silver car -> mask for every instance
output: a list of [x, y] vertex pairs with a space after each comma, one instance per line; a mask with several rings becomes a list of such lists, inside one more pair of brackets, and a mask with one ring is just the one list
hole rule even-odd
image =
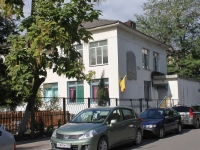
[[125, 107], [99, 107], [93, 108], [86, 109], [82, 111], [77, 115], [68, 123], [62, 126], [55, 130], [50, 140], [51, 144], [53, 150], [67, 149], [86, 150], [107, 150], [116, 146], [129, 142], [133, 142], [137, 145], [141, 144], [143, 131], [142, 128], [142, 121], [138, 118], [136, 114], [131, 108]]
[[175, 109], [181, 116], [182, 124], [185, 125], [190, 125], [197, 129], [200, 127], [200, 106], [195, 105], [191, 106], [185, 106], [179, 105], [181, 106], [174, 106], [173, 109]]
[[16, 150], [16, 145], [15, 140], [13, 135], [2, 128], [1, 124], [0, 126], [0, 150]]

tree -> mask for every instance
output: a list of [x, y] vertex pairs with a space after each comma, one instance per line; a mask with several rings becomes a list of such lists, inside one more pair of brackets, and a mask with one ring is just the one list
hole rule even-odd
[[0, 106], [6, 108], [11, 109], [9, 110], [14, 110], [17, 106], [18, 105], [22, 103], [22, 97], [19, 95], [17, 95], [17, 91], [13, 90], [11, 90], [12, 84], [10, 83], [10, 79], [8, 76], [7, 67], [4, 63], [5, 59], [5, 57], [9, 52], [10, 43], [7, 42], [7, 39], [10, 34], [18, 34], [17, 27], [15, 23], [15, 20], [10, 18], [6, 16], [5, 17], [3, 13], [0, 13], [0, 98], [1, 96], [0, 102]]
[[98, 85], [97, 97], [98, 105], [101, 106], [105, 106], [109, 99], [108, 89], [106, 87], [105, 89], [104, 76], [104, 72], [103, 70], [100, 81]]
[[199, 76], [200, 66], [200, 51], [199, 47], [200, 41], [199, 43], [200, 38], [199, 34], [200, 28], [200, 21], [199, 23], [200, 13], [199, 9], [200, 5], [200, 1], [194, 0], [148, 0], [148, 2], [143, 5], [144, 15], [136, 15], [137, 21], [136, 20], [137, 25], [137, 29], [171, 46], [171, 50], [168, 53], [168, 74], [172, 74], [177, 73], [177, 74], [196, 78], [200, 78]]
[[[8, 65], [9, 75], [12, 79], [13, 89], [18, 91], [19, 94], [28, 96], [26, 100], [28, 102], [23, 119], [18, 132], [20, 135], [24, 133], [27, 122], [35, 103], [35, 100], [38, 89], [45, 80], [47, 76], [47, 68], [60, 75], [64, 75], [68, 78], [75, 78], [78, 80], [87, 80], [89, 83], [93, 75], [92, 70], [87, 74], [84, 73], [84, 65], [77, 60], [81, 57], [80, 53], [75, 50], [73, 46], [74, 43], [81, 43], [81, 41], [87, 42], [92, 38], [91, 33], [84, 28], [81, 24], [85, 21], [88, 22], [98, 18], [98, 17], [101, 12], [93, 9], [93, 4], [88, 3], [84, 0], [72, 0], [68, 3], [65, 3], [61, 0], [35, 0], [34, 10], [31, 16], [25, 19], [21, 22], [20, 31], [28, 30], [25, 36], [19, 35], [11, 35], [9, 39], [12, 45], [9, 54], [6, 58], [6, 64]], [[28, 86], [32, 86], [31, 90]], [[49, 56], [46, 52], [50, 53]]]

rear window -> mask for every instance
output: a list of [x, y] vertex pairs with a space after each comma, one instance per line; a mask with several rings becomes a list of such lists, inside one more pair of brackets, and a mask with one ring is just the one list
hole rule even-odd
[[172, 108], [178, 112], [189, 112], [190, 111], [190, 107], [185, 107], [182, 106], [178, 107], [174, 107]]
[[200, 111], [200, 106], [192, 106], [195, 111]]

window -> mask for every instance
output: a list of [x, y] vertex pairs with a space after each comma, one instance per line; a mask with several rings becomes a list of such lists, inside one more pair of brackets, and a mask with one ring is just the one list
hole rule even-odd
[[117, 109], [113, 111], [110, 116], [108, 120], [109, 122], [114, 119], [118, 122], [123, 120], [123, 118], [121, 117], [123, 117], [121, 112], [120, 109]]
[[75, 81], [71, 82], [68, 82], [68, 93], [69, 101], [67, 102], [74, 103], [78, 103], [82, 102], [83, 104], [84, 100], [84, 85], [83, 81]]
[[144, 70], [145, 69], [149, 69], [149, 51], [145, 49], [142, 49], [142, 53], [143, 65]]
[[144, 81], [144, 98], [148, 100], [152, 99], [151, 98], [151, 82], [149, 81]]
[[[100, 81], [100, 79], [95, 79], [97, 80], [93, 80], [91, 86], [91, 91], [92, 89], [91, 94], [91, 95], [93, 102], [95, 102], [97, 98], [98, 86], [98, 85]], [[107, 89], [108, 95], [109, 93], [109, 86], [108, 79], [104, 79], [105, 88]]]
[[172, 116], [174, 117], [178, 116], [178, 112], [173, 110], [174, 109], [169, 110], [172, 112]]
[[159, 54], [154, 52], [153, 55], [153, 71], [159, 71], [159, 61], [158, 63]]
[[74, 48], [81, 54], [82, 58], [79, 59], [79, 62], [82, 63], [83, 63], [83, 49], [83, 45], [75, 45]]
[[124, 120], [135, 118], [136, 118], [136, 117], [132, 110], [130, 109], [122, 109], [123, 114], [124, 116]]
[[107, 40], [103, 40], [105, 41], [94, 42], [90, 43], [90, 65], [97, 65], [108, 64], [108, 55], [107, 44]]
[[43, 87], [44, 91], [43, 89], [44, 93], [45, 101], [51, 100], [49, 99], [53, 97], [58, 97], [58, 83], [45, 83], [44, 85], [43, 83]]

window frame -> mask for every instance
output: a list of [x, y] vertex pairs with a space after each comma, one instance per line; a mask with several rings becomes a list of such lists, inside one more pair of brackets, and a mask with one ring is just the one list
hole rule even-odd
[[[92, 103], [96, 103], [97, 101], [95, 100], [97, 99], [93, 97], [93, 87], [98, 87], [98, 85], [100, 81], [100, 79], [95, 79], [91, 82], [90, 87], [90, 93], [91, 101]], [[104, 78], [104, 82], [105, 86], [108, 86], [108, 94], [109, 92], [109, 79], [108, 78]]]
[[149, 62], [149, 50], [148, 50], [144, 48], [142, 48], [142, 59], [143, 65], [143, 69], [148, 69], [149, 70], [150, 69]]
[[[89, 45], [89, 66], [93, 66], [106, 65], [108, 64], [108, 41], [106, 40], [101, 40], [101, 41], [90, 42]], [[101, 59], [100, 59], [99, 60], [101, 60], [101, 62], [102, 63], [98, 63], [98, 61], [98, 57], [99, 58], [101, 57]], [[101, 45], [100, 43], [102, 42], [103, 43], [104, 41], [106, 42], [106, 46], [105, 44]], [[94, 62], [92, 60], [94, 59], [95, 60], [95, 64], [91, 64]], [[96, 46], [90, 46], [93, 44], [95, 45], [96, 42]], [[99, 52], [101, 52], [99, 55], [98, 52], [98, 50], [100, 50]], [[91, 55], [94, 55], [94, 58], [92, 58], [93, 56]], [[105, 59], [104, 57], [105, 55]], [[105, 48], [107, 49], [104, 49]]]
[[[50, 98], [57, 97], [58, 97], [58, 82], [55, 82], [51, 83], [44, 83], [43, 85], [43, 89], [44, 101], [47, 102]], [[45, 92], [47, 89], [51, 89], [51, 93], [53, 92], [52, 96], [46, 96]], [[53, 89], [57, 89], [57, 95], [55, 91], [56, 90], [53, 91], [52, 92]], [[50, 86], [50, 88], [47, 88], [47, 86]]]
[[153, 52], [153, 71], [157, 71], [158, 73], [159, 69], [159, 53], [155, 52]]
[[[77, 52], [79, 52], [82, 57], [82, 58], [80, 58], [79, 57], [78, 62], [83, 64], [83, 48], [83, 44], [75, 44], [77, 45], [73, 45], [73, 46]], [[78, 49], [76, 48], [80, 46], [80, 47], [82, 48]], [[82, 50], [82, 54], [81, 52]]]
[[[151, 81], [144, 81], [144, 98], [148, 100], [151, 100]], [[145, 87], [148, 87], [148, 97], [146, 94]]]
[[[84, 103], [84, 81], [68, 81], [67, 84], [67, 92], [68, 98], [67, 99], [67, 103], [76, 103], [76, 104], [79, 103], [77, 104]], [[75, 102], [71, 101], [70, 94], [70, 89], [73, 89], [71, 88], [75, 88], [76, 94], [75, 95], [75, 99], [74, 97], [75, 101], [73, 101]], [[77, 98], [78, 89], [77, 91], [78, 86], [79, 87], [83, 87], [83, 98]], [[79, 102], [78, 100], [80, 99], [80, 100], [83, 99], [83, 100]]]

